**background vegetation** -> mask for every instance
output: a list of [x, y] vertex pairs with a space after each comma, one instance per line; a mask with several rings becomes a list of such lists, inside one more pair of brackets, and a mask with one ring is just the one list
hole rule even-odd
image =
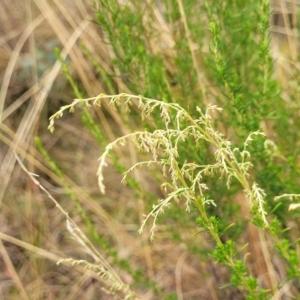
[[[27, 0], [23, 2], [2, 0], [0, 5], [1, 25], [0, 74], [2, 82], [0, 94], [0, 258], [0, 299], [295, 299], [299, 299], [299, 222], [298, 197], [300, 193], [299, 176], [299, 106], [298, 7], [297, 1], [227, 0], [95, 1]], [[141, 161], [152, 159], [150, 153], [140, 153], [135, 144], [129, 141], [124, 148], [120, 145], [111, 152], [103, 172], [105, 194], [100, 193], [98, 181], [98, 159], [105, 151], [105, 147], [122, 136], [140, 132], [160, 132], [174, 147], [170, 150], [165, 143], [158, 152], [160, 163], [170, 172], [165, 177], [160, 167], [133, 168], [125, 186], [121, 182], [124, 172]], [[138, 231], [145, 218], [158, 203], [158, 199], [167, 199], [172, 196], [179, 197], [156, 219], [155, 242], [150, 241], [153, 218], [149, 218], [142, 233]], [[91, 100], [77, 102], [74, 115], [66, 112], [56, 121], [53, 135], [48, 130], [49, 118], [63, 107], [70, 108], [74, 98]], [[161, 100], [160, 109], [168, 107], [168, 117], [158, 109], [151, 111], [149, 118], [142, 120], [138, 100], [153, 106], [154, 99]], [[86, 106], [99, 94], [116, 95], [122, 93], [144, 97], [100, 97], [101, 107]], [[178, 196], [178, 182], [190, 185], [201, 182], [203, 186]], [[194, 132], [175, 144], [176, 137], [184, 128], [193, 128]], [[210, 104], [223, 108], [222, 113], [212, 110], [209, 117], [204, 113]], [[200, 181], [194, 166], [204, 170]], [[127, 112], [126, 99], [130, 101], [131, 113]], [[179, 129], [175, 135], [170, 137], [170, 130]], [[185, 115], [183, 119], [178, 118], [178, 111]], [[175, 162], [178, 172], [172, 172]]]

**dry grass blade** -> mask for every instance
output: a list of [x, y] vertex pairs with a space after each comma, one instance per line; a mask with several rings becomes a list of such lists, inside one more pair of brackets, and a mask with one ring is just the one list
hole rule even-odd
[[30, 299], [24, 288], [22, 283], [16, 271], [2, 242], [0, 237], [0, 252], [3, 259], [5, 261], [6, 267], [8, 271], [13, 279], [20, 292], [20, 295], [22, 296], [22, 300], [23, 299], [29, 300]]
[[[51, 195], [40, 183], [37, 179], [36, 180], [37, 175], [30, 172], [26, 168], [18, 155], [14, 153], [16, 159], [23, 170], [30, 178], [41, 190], [47, 194], [51, 201], [53, 201], [57, 209], [65, 216], [67, 228], [70, 233], [84, 250], [87, 253], [94, 259], [95, 263], [89, 263], [83, 260], [69, 259], [71, 258], [58, 260], [58, 264], [65, 263], [70, 263], [74, 265], [84, 265], [85, 268], [97, 271], [98, 269], [102, 270], [97, 274], [104, 282], [108, 279], [108, 285], [111, 287], [112, 291], [116, 291], [121, 290], [129, 295], [128, 299], [131, 299], [133, 297], [134, 293], [130, 291], [129, 286], [125, 284], [108, 262], [102, 255], [93, 245], [86, 236], [77, 225], [69, 216], [69, 215], [64, 209]], [[14, 277], [18, 285], [19, 285], [18, 277]], [[10, 268], [14, 267], [10, 264], [9, 264]], [[7, 259], [7, 263], [11, 262]], [[139, 298], [134, 297], [135, 300]]]
[[193, 42], [192, 40], [191, 33], [188, 26], [183, 4], [182, 0], [177, 0], [182, 20], [183, 24], [184, 24], [185, 34], [188, 41], [189, 47], [193, 61], [194, 67], [196, 71], [198, 78], [198, 82], [201, 89], [202, 94], [204, 101], [206, 105], [210, 104], [208, 103], [206, 93], [207, 93], [206, 88], [207, 83], [203, 72], [200, 68], [199, 60], [198, 60], [196, 55], [197, 47]]
[[0, 92], [0, 122], [2, 119], [2, 114], [4, 106], [5, 99], [7, 94], [7, 91], [11, 78], [14, 68], [20, 54], [20, 52], [26, 41], [35, 29], [38, 26], [44, 21], [45, 17], [41, 15], [39, 17], [35, 19], [32, 23], [30, 23], [18, 41], [11, 56], [5, 72]]
[[[13, 151], [15, 151], [18, 144], [22, 142], [23, 143], [30, 138], [33, 129], [39, 117], [39, 115], [42, 109], [53, 84], [59, 72], [61, 67], [60, 62], [57, 61], [47, 77], [47, 81], [45, 81], [45, 85], [41, 88], [39, 94], [35, 100], [31, 101], [28, 109], [21, 122], [13, 140], [12, 144], [15, 148], [11, 148], [6, 155], [4, 160], [0, 168], [0, 175], [3, 179], [0, 185], [0, 204], [1, 202], [7, 185], [10, 179], [11, 174], [14, 168], [15, 162]], [[62, 52], [62, 58], [65, 59], [67, 55], [74, 45], [77, 40], [84, 30], [88, 24], [88, 21], [83, 21], [74, 33], [70, 38], [66, 44], [66, 46]]]

